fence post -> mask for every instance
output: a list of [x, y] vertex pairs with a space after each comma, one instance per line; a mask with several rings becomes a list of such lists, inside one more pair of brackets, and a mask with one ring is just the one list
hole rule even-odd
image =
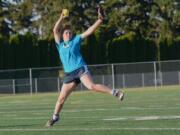
[[35, 92], [38, 93], [38, 89], [37, 78], [35, 78]]
[[123, 88], [127, 87], [125, 85], [125, 77], [124, 72], [122, 76], [123, 84]]
[[80, 85], [80, 90], [83, 91], [83, 86], [81, 82]]
[[16, 94], [15, 85], [15, 79], [12, 80], [13, 90], [13, 94]]
[[179, 83], [180, 85], [180, 70], [178, 73]]
[[142, 73], [142, 86], [144, 87], [145, 86], [144, 81], [144, 73]]
[[105, 78], [103, 74], [102, 76], [102, 83], [104, 86], [105, 82]]
[[59, 82], [60, 80], [58, 76], [57, 80], [57, 84], [58, 92], [60, 91], [60, 86]]
[[163, 77], [162, 72], [161, 70], [160, 75], [161, 87], [163, 86]]
[[112, 72], [112, 88], [115, 89], [114, 74], [114, 66], [115, 65], [111, 64]]
[[29, 72], [29, 77], [30, 89], [30, 94], [32, 94], [32, 69], [30, 67]]
[[154, 66], [154, 83], [156, 89], [157, 87], [157, 77], [156, 66], [156, 62], [155, 61], [153, 62]]

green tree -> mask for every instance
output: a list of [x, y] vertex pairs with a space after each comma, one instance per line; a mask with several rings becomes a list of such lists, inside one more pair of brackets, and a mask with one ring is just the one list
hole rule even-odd
[[5, 55], [7, 48], [8, 44], [8, 40], [7, 37], [3, 36], [0, 34], [0, 69], [4, 69], [7, 68], [5, 64], [6, 59]]
[[11, 28], [9, 28], [10, 21], [8, 19], [9, 14], [10, 14], [9, 10], [8, 10], [10, 5], [5, 1], [0, 0], [0, 32], [2, 35], [9, 36], [11, 33], [12, 32]]

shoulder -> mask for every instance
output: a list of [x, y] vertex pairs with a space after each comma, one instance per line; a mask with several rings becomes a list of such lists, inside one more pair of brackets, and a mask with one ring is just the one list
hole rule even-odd
[[78, 34], [74, 36], [73, 39], [73, 40], [81, 42], [82, 40], [82, 38], [80, 34]]
[[61, 45], [62, 45], [64, 41], [58, 41], [60, 42], [55, 41], [55, 44], [58, 49]]

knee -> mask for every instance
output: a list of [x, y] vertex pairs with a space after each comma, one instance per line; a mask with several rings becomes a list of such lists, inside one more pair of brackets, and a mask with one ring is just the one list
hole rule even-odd
[[90, 90], [91, 90], [95, 91], [96, 89], [96, 84], [91, 84], [86, 87]]

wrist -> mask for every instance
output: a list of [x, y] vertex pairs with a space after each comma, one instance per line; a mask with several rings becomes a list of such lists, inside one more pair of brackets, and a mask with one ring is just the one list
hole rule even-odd
[[101, 24], [103, 21], [103, 19], [99, 18], [98, 19], [98, 20]]

